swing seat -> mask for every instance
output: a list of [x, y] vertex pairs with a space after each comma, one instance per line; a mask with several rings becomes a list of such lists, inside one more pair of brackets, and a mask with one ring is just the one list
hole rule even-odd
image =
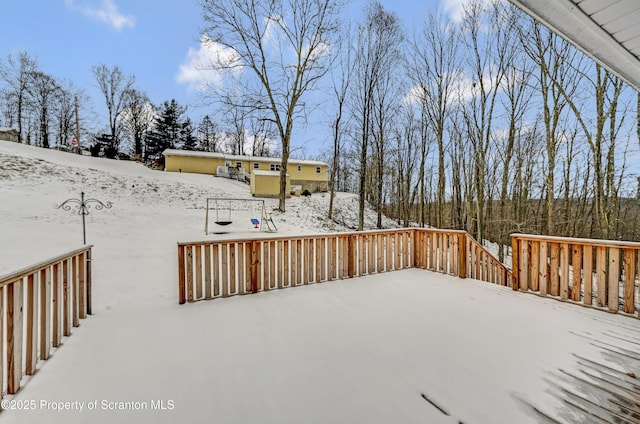
[[216, 224], [222, 226], [230, 225], [233, 221], [215, 221]]
[[251, 218], [251, 223], [254, 225], [259, 225], [259, 220], [256, 218]]

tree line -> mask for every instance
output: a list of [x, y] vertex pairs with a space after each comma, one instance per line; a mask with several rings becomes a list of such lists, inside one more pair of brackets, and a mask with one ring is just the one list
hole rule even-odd
[[15, 56], [9, 55], [4, 61], [0, 59], [0, 126], [16, 128], [20, 141], [41, 147], [71, 150], [73, 141], [80, 135], [82, 146], [96, 155], [103, 154], [108, 158], [125, 157], [148, 161], [161, 159], [161, 152], [168, 148], [175, 148], [236, 154], [269, 155], [273, 150], [268, 133], [249, 127], [247, 117], [237, 114], [228, 114], [222, 124], [206, 114], [196, 126], [187, 114], [188, 106], [180, 105], [174, 98], [155, 106], [144, 91], [136, 87], [135, 77], [124, 73], [118, 66], [109, 67], [103, 64], [90, 69], [102, 96], [107, 112], [106, 123], [97, 125], [101, 130], [91, 130], [96, 115], [88, 106], [91, 102], [84, 89], [65, 79], [59, 79], [43, 71], [36, 60], [24, 51]]
[[431, 12], [422, 26], [409, 35], [397, 15], [375, 0], [369, 3], [355, 31], [343, 31], [344, 47], [337, 56], [333, 84], [333, 147], [327, 154], [333, 166], [330, 184], [332, 195], [335, 190], [355, 191], [360, 194], [359, 229], [363, 229], [363, 208], [365, 200], [377, 207], [379, 218], [383, 212], [394, 217], [399, 223], [467, 230], [478, 239], [499, 242], [501, 260], [511, 232], [598, 238], [639, 240], [638, 217], [640, 206], [638, 168], [630, 152], [637, 152], [639, 96], [620, 79], [518, 9], [504, 1], [469, 1], [464, 5], [461, 19], [455, 22], [438, 10]]
[[[323, 96], [328, 143], [323, 158], [331, 164], [328, 217], [332, 216], [335, 190], [359, 193], [359, 230], [363, 230], [365, 202], [372, 203], [378, 212], [378, 227], [384, 212], [402, 224], [464, 229], [480, 239], [507, 245], [512, 232], [638, 240], [638, 169], [628, 152], [637, 151], [638, 95], [616, 76], [582, 54], [577, 49], [507, 2], [471, 0], [466, 3], [458, 21], [436, 9], [428, 13], [423, 24], [409, 32], [396, 14], [376, 0], [370, 1], [358, 22], [340, 22], [341, 4], [332, 0], [299, 0], [259, 3], [249, 0], [203, 1], [206, 40], [218, 50], [219, 60], [209, 67], [220, 74], [222, 83], [205, 91], [219, 106], [252, 113], [275, 127], [283, 155], [281, 172], [285, 174], [293, 127], [310, 119], [313, 100]], [[280, 208], [284, 210], [285, 192], [281, 189]]]

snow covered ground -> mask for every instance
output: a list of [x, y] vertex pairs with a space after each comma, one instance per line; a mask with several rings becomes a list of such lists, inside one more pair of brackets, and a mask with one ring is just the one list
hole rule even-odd
[[[250, 198], [247, 184], [207, 176], [153, 171], [135, 163], [78, 156], [0, 141], [0, 275], [81, 246], [80, 217], [53, 207], [85, 190], [87, 196], [114, 203], [111, 209], [92, 211], [87, 220], [87, 242], [94, 245], [94, 315], [89, 317], [38, 370], [12, 399], [36, 405], [35, 409], [0, 412], [0, 423], [110, 423], [114, 422], [171, 423], [179, 420], [191, 423], [402, 423], [406, 422], [453, 423], [513, 423], [544, 422], [529, 404], [556, 415], [561, 422], [581, 422], [567, 411], [552, 383], [560, 369], [576, 370], [575, 353], [605, 362], [603, 351], [588, 337], [603, 337], [614, 328], [628, 339], [640, 335], [637, 321], [511, 291], [499, 286], [412, 269], [360, 278], [185, 305], [177, 305], [176, 242], [257, 235], [238, 213], [226, 234], [204, 235], [204, 198], [216, 196]], [[356, 226], [357, 197], [342, 192], [337, 198], [335, 222], [325, 218], [328, 195], [291, 199], [284, 214], [272, 212], [280, 235], [340, 231]], [[368, 210], [367, 224], [372, 229], [376, 213]], [[271, 213], [277, 200], [267, 200]]]

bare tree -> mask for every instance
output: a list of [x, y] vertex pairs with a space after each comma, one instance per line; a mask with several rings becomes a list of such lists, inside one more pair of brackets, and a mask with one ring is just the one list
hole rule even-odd
[[330, 196], [327, 217], [332, 219], [335, 194], [336, 180], [339, 176], [340, 162], [342, 151], [345, 112], [346, 102], [353, 71], [353, 63], [352, 48], [350, 44], [352, 40], [351, 30], [348, 27], [340, 39], [337, 50], [338, 54], [337, 64], [338, 62], [337, 77], [334, 76], [332, 88], [332, 93], [334, 102], [335, 110], [332, 122], [333, 148], [331, 171], [329, 181], [329, 187]]
[[[512, 219], [509, 206], [509, 187], [513, 174], [512, 164], [516, 150], [516, 142], [522, 135], [522, 128], [525, 127], [524, 120], [533, 95], [531, 82], [534, 65], [532, 61], [528, 59], [521, 44], [515, 42], [508, 45], [502, 65], [504, 69], [504, 77], [503, 90], [504, 94], [503, 105], [506, 116], [508, 128], [503, 145], [498, 148], [497, 155], [500, 159], [502, 170], [500, 181], [494, 186], [500, 187], [496, 231], [494, 238], [498, 243], [499, 248], [498, 255], [500, 260], [504, 261], [504, 246], [510, 244], [509, 234], [512, 229]], [[504, 17], [507, 21], [506, 30], [516, 41], [518, 33], [517, 29], [531, 21], [523, 19], [522, 14], [514, 7], [505, 7], [504, 12]]]
[[403, 40], [402, 30], [397, 16], [395, 16], [395, 24], [392, 18], [386, 22], [389, 43], [387, 53], [387, 62], [385, 67], [380, 69], [380, 79], [374, 90], [374, 112], [372, 116], [372, 130], [373, 150], [372, 165], [373, 171], [372, 199], [377, 215], [376, 227], [382, 229], [382, 219], [384, 199], [384, 182], [388, 165], [386, 159], [388, 146], [393, 138], [393, 127], [396, 123], [405, 88], [403, 79], [393, 77], [404, 65], [404, 60], [401, 50], [401, 44]]
[[251, 156], [268, 157], [271, 153], [272, 141], [276, 136], [271, 120], [265, 118], [265, 117], [255, 114], [249, 118], [249, 130], [251, 139], [250, 152]]
[[[414, 85], [415, 96], [422, 103], [427, 120], [430, 124], [438, 146], [438, 174], [436, 196], [436, 218], [435, 225], [442, 229], [444, 225], [446, 175], [445, 164], [446, 136], [445, 131], [449, 110], [452, 106], [452, 93], [456, 79], [460, 77], [459, 36], [457, 27], [440, 13], [436, 12], [429, 15], [428, 20], [420, 34], [414, 37], [411, 47], [413, 51], [412, 60], [410, 66], [409, 77]], [[424, 202], [424, 161], [421, 165], [421, 198]], [[424, 220], [422, 211], [420, 219], [423, 226]]]
[[113, 147], [117, 150], [119, 147], [122, 124], [120, 118], [127, 104], [127, 97], [132, 91], [135, 80], [133, 76], [125, 76], [118, 66], [111, 68], [103, 64], [98, 66], [93, 66], [92, 71], [99, 88], [104, 96], [106, 105], [108, 112], [108, 126]]
[[616, 149], [618, 142], [618, 134], [625, 114], [620, 111], [620, 97], [625, 85], [621, 80], [596, 63], [595, 68], [595, 78], [589, 81], [593, 88], [595, 104], [595, 122], [591, 123], [587, 120], [585, 112], [577, 103], [570, 92], [562, 84], [556, 84], [558, 89], [562, 94], [571, 108], [582, 130], [591, 151], [591, 165], [594, 172], [594, 211], [593, 216], [596, 237], [610, 238], [615, 236], [616, 223], [618, 212], [618, 193], [621, 179], [617, 176], [616, 163]]
[[473, 0], [465, 5], [463, 24], [463, 30], [466, 34], [465, 43], [467, 50], [468, 64], [473, 80], [470, 100], [465, 103], [464, 113], [468, 137], [473, 149], [473, 182], [475, 202], [475, 224], [472, 231], [480, 242], [483, 242], [485, 230], [485, 209], [487, 197], [486, 173], [487, 169], [487, 155], [492, 135], [494, 114], [505, 71], [504, 62], [507, 56], [506, 52], [514, 41], [507, 31], [509, 23], [504, 17], [502, 12], [505, 5], [499, 1], [492, 1], [486, 8], [480, 0]]
[[230, 71], [229, 75], [239, 84], [230, 91], [218, 93], [224, 103], [249, 110], [262, 109], [267, 110], [280, 138], [282, 157], [280, 175], [279, 210], [285, 211], [287, 165], [290, 152], [294, 123], [304, 112], [304, 97], [329, 70], [330, 60], [329, 50], [333, 43], [333, 37], [337, 32], [338, 7], [335, 0], [270, 0], [266, 1], [248, 0], [202, 0], [203, 14], [206, 25], [205, 34], [211, 44], [231, 52], [232, 59], [210, 64], [215, 70]]
[[33, 100], [33, 104], [38, 120], [38, 130], [37, 145], [44, 148], [50, 148], [50, 133], [51, 117], [54, 107], [54, 100], [59, 92], [60, 88], [56, 80], [49, 75], [36, 70], [31, 76], [32, 84], [29, 88]]
[[120, 116], [123, 131], [125, 136], [133, 145], [133, 155], [138, 159], [145, 157], [144, 153], [145, 139], [154, 124], [156, 114], [153, 106], [147, 94], [131, 87], [128, 92], [123, 95], [125, 102], [123, 110]]
[[[83, 90], [79, 88], [71, 81], [61, 81], [57, 95], [54, 114], [57, 121], [57, 135], [56, 137], [58, 146], [69, 146], [69, 141], [74, 138], [79, 133], [76, 120], [76, 100], [79, 99], [84, 103], [87, 98]], [[79, 144], [81, 140], [77, 140]]]
[[208, 152], [217, 152], [220, 148], [219, 144], [221, 139], [221, 132], [217, 123], [211, 120], [210, 116], [205, 114], [197, 128], [197, 137], [200, 150]]
[[[383, 130], [379, 125], [385, 125], [385, 116], [375, 116], [381, 112], [376, 106], [381, 103], [376, 100], [383, 100], [381, 96], [384, 92], [383, 83], [392, 78], [398, 62], [398, 45], [402, 39], [402, 34], [397, 15], [389, 12], [377, 1], [372, 1], [366, 9], [366, 15], [364, 23], [359, 26], [355, 64], [354, 81], [352, 85], [352, 98], [354, 103], [351, 108], [355, 120], [359, 128], [357, 136], [359, 147], [359, 195], [358, 230], [362, 230], [364, 226], [364, 215], [367, 187], [367, 178], [372, 176], [368, 173], [367, 165], [369, 154], [369, 150], [375, 134], [382, 144], [384, 135]], [[378, 124], [378, 128], [374, 128], [376, 117]]]
[[525, 32], [522, 38], [525, 50], [537, 67], [537, 84], [542, 99], [543, 119], [545, 134], [547, 169], [545, 181], [545, 223], [544, 234], [555, 235], [555, 181], [556, 159], [561, 140], [560, 134], [564, 131], [563, 125], [566, 120], [567, 98], [561, 95], [560, 87], [565, 86], [568, 93], [574, 93], [578, 85], [579, 75], [582, 71], [577, 72], [579, 56], [577, 51], [570, 44], [535, 22], [527, 28], [531, 28], [529, 32]]
[[18, 127], [19, 141], [23, 141], [23, 129], [25, 118], [25, 110], [27, 109], [29, 100], [29, 91], [34, 73], [38, 71], [39, 67], [35, 59], [31, 58], [26, 52], [20, 52], [17, 60], [11, 56], [8, 57], [6, 64], [0, 64], [0, 76], [7, 83], [9, 96], [13, 102], [16, 115], [16, 123]]
[[226, 137], [227, 151], [234, 155], [245, 155], [245, 146], [247, 142], [247, 120], [246, 115], [247, 111], [236, 107], [231, 107], [229, 111], [225, 115], [225, 119], [228, 129], [226, 133]]
[[[408, 227], [412, 216], [412, 207], [415, 202], [417, 187], [420, 186], [421, 196], [421, 202], [424, 201], [422, 184], [417, 184], [415, 173], [416, 161], [420, 163], [420, 171], [416, 177], [424, 179], [424, 161], [429, 151], [422, 151], [423, 146], [427, 149], [429, 145], [423, 145], [420, 133], [423, 126], [422, 115], [416, 116], [416, 104], [412, 102], [405, 106], [400, 113], [401, 124], [395, 127], [396, 148], [394, 152], [395, 160], [395, 165], [392, 169], [392, 185], [393, 201], [397, 206], [397, 213], [398, 223]], [[425, 211], [420, 207], [418, 221]]]

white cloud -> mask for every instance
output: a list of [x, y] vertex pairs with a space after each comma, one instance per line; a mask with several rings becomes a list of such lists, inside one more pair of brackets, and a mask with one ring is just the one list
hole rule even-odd
[[[473, 0], [440, 0], [444, 11], [454, 23], [459, 23], [463, 20], [465, 12], [465, 6]], [[489, 0], [480, 0], [480, 3], [485, 5], [489, 4]]]
[[236, 51], [230, 48], [227, 48], [203, 36], [200, 42], [199, 49], [189, 48], [185, 62], [180, 65], [176, 80], [180, 83], [188, 83], [191, 90], [200, 90], [212, 85], [218, 86], [222, 83], [225, 72], [241, 72], [240, 59]]
[[462, 21], [464, 14], [464, 9], [463, 5], [468, 1], [466, 0], [443, 0], [442, 4], [444, 11], [448, 14], [452, 21], [458, 23]]
[[[310, 55], [309, 59], [313, 61], [319, 60], [323, 57], [331, 56], [330, 55], [333, 49], [331, 45], [323, 42], [321, 42], [315, 46], [315, 51]], [[309, 46], [305, 45], [301, 53], [302, 57], [306, 57], [309, 50]]]
[[121, 30], [125, 27], [134, 27], [135, 23], [135, 18], [130, 15], [124, 15], [120, 13], [114, 0], [101, 0], [99, 7], [94, 7], [91, 5], [81, 4], [76, 0], [64, 0], [67, 8], [78, 11], [90, 18], [98, 21], [106, 23], [111, 26], [116, 30]]
[[266, 46], [275, 47], [279, 46], [279, 32], [281, 31], [281, 27], [286, 26], [286, 24], [283, 17], [279, 15], [276, 15], [265, 18], [263, 22], [264, 26], [264, 31], [262, 41]]

